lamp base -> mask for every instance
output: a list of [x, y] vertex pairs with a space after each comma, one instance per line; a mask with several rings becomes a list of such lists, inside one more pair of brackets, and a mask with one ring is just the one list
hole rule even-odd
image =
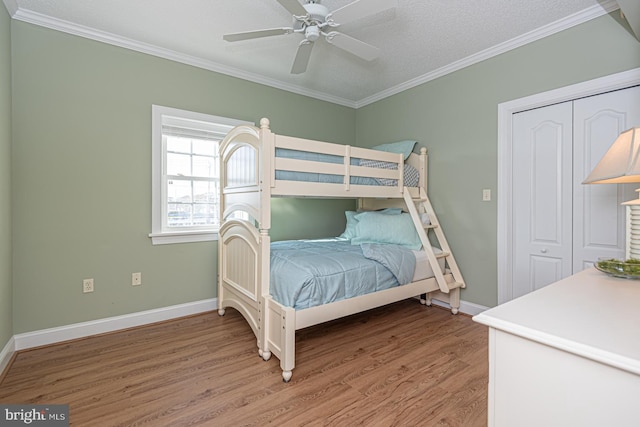
[[638, 194], [639, 197], [635, 199], [625, 202], [624, 202], [621, 204], [627, 206], [636, 205], [640, 205], [640, 188], [635, 190]]
[[[621, 204], [626, 206], [625, 245], [625, 255], [626, 259], [640, 259], [640, 197], [623, 203]], [[640, 195], [640, 188], [635, 191]]]

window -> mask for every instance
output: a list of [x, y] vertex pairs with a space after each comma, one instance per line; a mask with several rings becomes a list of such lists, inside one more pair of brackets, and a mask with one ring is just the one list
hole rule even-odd
[[152, 110], [152, 231], [151, 236], [153, 244], [164, 244], [216, 240], [219, 224], [219, 194], [218, 145], [230, 129], [238, 125], [251, 123], [166, 107], [153, 105]]

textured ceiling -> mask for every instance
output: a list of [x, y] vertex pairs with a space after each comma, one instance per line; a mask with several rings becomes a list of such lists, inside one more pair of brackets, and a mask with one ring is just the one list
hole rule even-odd
[[[350, 106], [358, 107], [446, 73], [617, 9], [615, 0], [399, 0], [396, 8], [358, 19], [340, 27], [339, 31], [378, 47], [381, 53], [378, 59], [368, 63], [320, 40], [314, 48], [307, 72], [299, 75], [289, 74], [301, 35], [294, 34], [230, 43], [222, 39], [222, 34], [278, 27], [291, 26], [291, 15], [275, 0], [3, 0], [13, 18], [150, 53], [258, 82]], [[321, 0], [330, 11], [352, 2], [351, 0]]]

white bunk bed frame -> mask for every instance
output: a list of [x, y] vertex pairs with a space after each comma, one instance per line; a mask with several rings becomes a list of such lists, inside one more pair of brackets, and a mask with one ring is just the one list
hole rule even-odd
[[[449, 304], [453, 313], [457, 314], [460, 303], [460, 290], [465, 284], [438, 223], [425, 191], [427, 187], [427, 155], [424, 147], [419, 154], [411, 154], [407, 162], [419, 170], [419, 187], [405, 187], [403, 181], [403, 155], [355, 147], [277, 135], [269, 131], [269, 119], [261, 119], [259, 128], [252, 126], [239, 126], [230, 131], [220, 146], [221, 206], [219, 241], [218, 313], [223, 316], [227, 307], [232, 307], [239, 311], [247, 321], [256, 336], [259, 355], [266, 361], [274, 354], [279, 358], [284, 382], [290, 381], [295, 363], [295, 331], [307, 327], [419, 295], [423, 304], [431, 305], [431, 297]], [[435, 277], [381, 291], [306, 309], [298, 310], [278, 304], [270, 295], [270, 255], [271, 197], [358, 198], [358, 208], [372, 210], [387, 207], [401, 207], [411, 213]], [[344, 184], [291, 181], [276, 179], [276, 170], [344, 175]], [[342, 165], [275, 157], [276, 147], [345, 157]], [[397, 179], [397, 186], [356, 185], [348, 183], [353, 175]], [[351, 165], [351, 158], [362, 158], [398, 164], [397, 170], [357, 166]], [[434, 254], [429, 236], [434, 234], [443, 253], [439, 256]], [[425, 227], [420, 219], [420, 212], [427, 212], [432, 225]], [[447, 268], [441, 273], [437, 258], [445, 258]], [[232, 214], [243, 211], [245, 220]]]

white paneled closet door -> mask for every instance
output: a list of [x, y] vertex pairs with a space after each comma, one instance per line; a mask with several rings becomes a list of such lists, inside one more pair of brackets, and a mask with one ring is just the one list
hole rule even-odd
[[640, 184], [629, 184], [623, 185], [605, 184], [583, 185], [581, 183], [601, 159], [620, 133], [634, 126], [640, 126], [640, 86], [574, 101], [574, 186], [573, 190], [574, 208], [573, 269], [577, 272], [589, 267], [601, 257], [625, 258], [625, 207], [620, 204], [637, 197], [635, 190]]
[[513, 116], [513, 267], [512, 294], [515, 298], [554, 282], [590, 266], [601, 256], [624, 258], [625, 211], [622, 202], [636, 197], [633, 185], [583, 185], [582, 182], [608, 149], [620, 132], [640, 124], [640, 86], [518, 113]]
[[518, 297], [568, 276], [572, 271], [572, 156], [572, 103], [563, 103], [514, 115], [513, 122], [513, 220], [514, 234], [513, 298]]

